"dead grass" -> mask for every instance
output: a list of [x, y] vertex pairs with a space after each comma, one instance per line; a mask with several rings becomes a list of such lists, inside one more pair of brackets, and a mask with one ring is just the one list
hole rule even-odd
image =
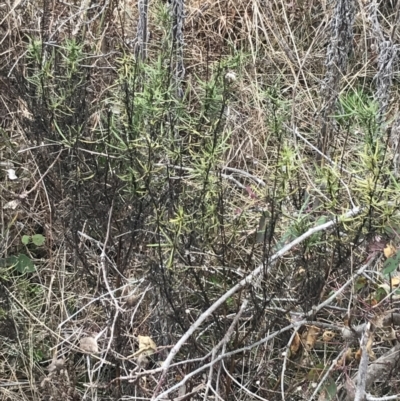
[[[150, 2], [147, 23], [150, 40], [141, 48], [137, 43], [140, 16], [135, 2], [68, 3], [53, 1], [0, 5], [0, 167], [0, 204], [1, 208], [0, 259], [0, 398], [6, 400], [94, 399], [152, 398], [159, 378], [158, 373], [130, 380], [126, 379], [144, 368], [155, 369], [186, 330], [212, 303], [258, 265], [266, 263], [265, 275], [255, 285], [238, 292], [209, 318], [182, 349], [162, 388], [168, 389], [211, 359], [205, 357], [224, 336], [246, 297], [250, 301], [226, 346], [226, 353], [248, 347], [206, 371], [187, 382], [186, 393], [197, 387], [202, 398], [208, 381], [223, 399], [282, 399], [308, 399], [334, 359], [347, 347], [356, 347], [355, 343], [344, 344], [340, 332], [346, 311], [350, 311], [354, 326], [397, 307], [397, 294], [387, 297], [382, 286], [392, 282], [379, 274], [383, 262], [378, 257], [388, 241], [398, 246], [398, 177], [393, 168], [398, 156], [394, 135], [398, 109], [397, 10], [388, 3], [375, 8], [371, 2], [358, 1], [353, 18], [329, 2], [309, 0], [287, 2], [254, 0], [186, 1], [182, 45], [174, 36], [179, 2]], [[305, 315], [339, 289], [367, 259], [377, 257], [367, 276], [358, 277], [329, 307], [308, 318], [337, 336], [327, 343], [320, 336], [310, 348], [301, 344], [299, 351], [288, 357], [293, 330], [283, 332], [256, 348], [254, 344]], [[277, 250], [306, 231], [359, 205], [367, 211], [303, 242], [267, 268], [268, 261]], [[320, 391], [335, 389], [335, 397], [344, 396], [339, 387], [359, 369], [354, 352], [344, 366], [334, 366]], [[339, 105], [355, 92], [363, 94], [367, 107], [378, 104], [379, 113], [361, 121], [362, 107], [358, 102], [350, 116]], [[138, 336], [150, 336], [159, 347], [146, 363], [130, 357], [138, 348]], [[82, 57], [75, 72], [68, 76], [69, 40], [82, 45]], [[35, 272], [21, 274], [7, 258], [24, 253], [36, 266]], [[79, 339], [103, 332], [98, 341], [100, 354], [82, 355]], [[368, 389], [374, 394], [398, 393], [395, 376]], [[21, 245], [21, 235], [42, 234], [47, 240], [43, 247]], [[27, 52], [31, 40], [45, 42], [35, 62]], [[377, 357], [385, 353], [391, 343], [376, 338], [373, 349]], [[148, 51], [143, 66], [130, 56], [139, 48]], [[10, 180], [6, 169], [14, 169], [19, 180]], [[55, 370], [47, 371], [49, 364], [63, 358]], [[305, 343], [309, 328], [298, 329]]]

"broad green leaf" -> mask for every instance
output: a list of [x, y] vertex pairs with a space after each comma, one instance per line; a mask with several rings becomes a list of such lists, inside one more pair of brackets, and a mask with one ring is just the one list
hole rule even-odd
[[386, 260], [383, 266], [383, 268], [382, 273], [385, 275], [389, 274], [396, 270], [400, 263], [400, 250], [396, 252], [396, 254]]
[[8, 268], [16, 265], [18, 261], [18, 258], [15, 256], [11, 256], [6, 258], [0, 259], [0, 267], [3, 268]]
[[32, 236], [32, 242], [37, 246], [41, 246], [43, 245], [45, 241], [45, 237], [43, 235], [39, 234], [36, 234]]
[[31, 237], [27, 235], [23, 235], [21, 240], [24, 245], [28, 245], [31, 239]]
[[29, 273], [31, 273], [35, 271], [35, 266], [31, 259], [27, 256], [23, 254], [19, 254], [17, 260], [17, 262], [15, 266], [16, 270], [22, 274]]
[[329, 381], [325, 387], [326, 396], [326, 400], [330, 401], [331, 400], [335, 399], [335, 398], [337, 391], [337, 387], [334, 381], [333, 380], [329, 380]]
[[324, 372], [324, 371], [326, 368], [325, 364], [321, 363], [317, 364], [307, 373], [307, 378], [310, 382], [311, 381], [317, 382], [320, 378]]

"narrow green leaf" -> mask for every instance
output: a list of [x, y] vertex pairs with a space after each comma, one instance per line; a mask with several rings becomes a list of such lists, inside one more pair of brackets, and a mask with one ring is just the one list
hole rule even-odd
[[258, 230], [257, 228], [256, 241], [258, 243], [260, 243], [264, 242], [265, 237], [268, 237], [265, 232], [265, 229], [266, 231], [268, 221], [269, 213], [265, 211], [263, 211], [259, 223]]

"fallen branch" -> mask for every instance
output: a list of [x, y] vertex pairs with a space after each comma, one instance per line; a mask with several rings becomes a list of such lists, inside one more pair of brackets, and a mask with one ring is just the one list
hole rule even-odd
[[366, 377], [366, 391], [376, 382], [383, 378], [387, 378], [389, 372], [393, 370], [396, 365], [399, 361], [400, 357], [400, 344], [398, 344], [390, 349], [390, 350], [380, 357], [369, 366]]
[[364, 335], [361, 340], [360, 346], [361, 352], [361, 358], [358, 371], [356, 389], [354, 401], [362, 401], [365, 399], [366, 379], [368, 367], [369, 357], [369, 353], [367, 347], [371, 333], [370, 334], [371, 324], [372, 323], [368, 322], [365, 327]]
[[[366, 372], [365, 377], [361, 377], [361, 374], [364, 369], [361, 365], [364, 359], [361, 359], [357, 380], [357, 391], [362, 391], [360, 386], [364, 386], [364, 398], [354, 398], [352, 393], [347, 390], [347, 395], [346, 399], [349, 400], [366, 399], [372, 401], [381, 401], [400, 398], [397, 396], [392, 396], [376, 398], [365, 392], [370, 389], [373, 384], [382, 379], [387, 378], [389, 373], [393, 370], [400, 359], [400, 344], [393, 347], [383, 355], [372, 363], [371, 363]], [[362, 383], [358, 381], [362, 379]]]

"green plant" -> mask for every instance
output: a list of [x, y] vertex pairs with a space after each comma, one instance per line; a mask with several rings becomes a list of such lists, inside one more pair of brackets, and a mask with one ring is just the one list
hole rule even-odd
[[378, 117], [379, 106], [371, 94], [367, 93], [366, 89], [356, 89], [351, 89], [341, 94], [339, 101], [341, 108], [341, 113], [336, 115], [335, 117], [342, 126], [351, 126], [353, 131], [361, 131], [364, 135], [366, 143], [373, 145], [374, 142], [378, 137], [380, 133], [377, 119]]
[[5, 259], [5, 264], [7, 267], [14, 268], [17, 272], [22, 274], [31, 273], [35, 272], [36, 270], [35, 266], [31, 258], [24, 254], [19, 253], [21, 254], [11, 256]]
[[25, 245], [27, 245], [31, 243], [37, 246], [42, 246], [45, 242], [45, 238], [43, 235], [39, 234], [35, 234], [31, 236], [27, 235], [23, 235], [21, 239], [21, 242]]

